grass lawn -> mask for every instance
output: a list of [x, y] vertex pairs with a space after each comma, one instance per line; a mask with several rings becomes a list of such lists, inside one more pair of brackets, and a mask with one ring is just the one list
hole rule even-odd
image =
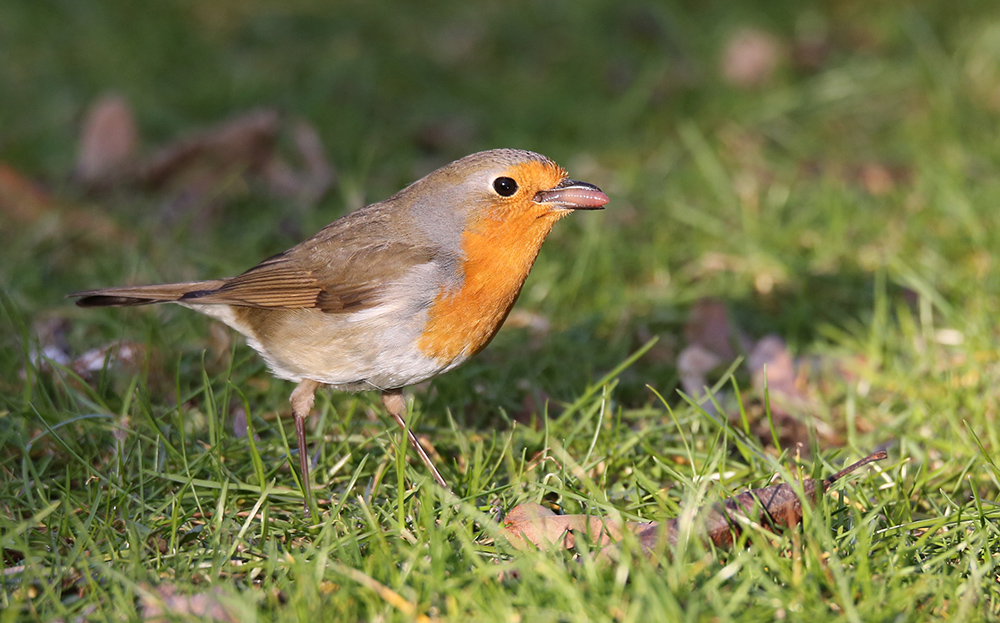
[[[249, 620], [368, 621], [972, 621], [1000, 619], [1000, 218], [1000, 15], [991, 1], [694, 3], [521, 1], [476, 5], [450, 0], [414, 3], [178, 2], [6, 2], [0, 9], [0, 621]], [[304, 517], [288, 398], [292, 384], [270, 378], [261, 359], [227, 329], [177, 306], [100, 310], [75, 308], [65, 294], [86, 288], [231, 276], [296, 243], [344, 213], [389, 196], [408, 182], [462, 155], [496, 146], [539, 150], [610, 195], [606, 211], [574, 214], [555, 225], [508, 323], [487, 350], [459, 369], [410, 390], [411, 425], [429, 443], [454, 496], [438, 488], [374, 395], [320, 392], [309, 433], [319, 513]], [[729, 550], [689, 536], [646, 557], [634, 538], [623, 541], [612, 563], [598, 561], [584, 538], [575, 550], [517, 551], [500, 534], [499, 518], [518, 503], [537, 502], [557, 512], [633, 521], [702, 520], [696, 510], [751, 488], [827, 475], [881, 448], [890, 456], [845, 478], [805, 512], [801, 527], [773, 534], [752, 528]], [[279, 172], [250, 163], [245, 149], [229, 167], [205, 159], [155, 184], [142, 167], [95, 189], [80, 181], [80, 132], [92, 104], [108, 92], [126, 100], [138, 139], [126, 168], [249, 111], [272, 110]], [[320, 193], [310, 155], [301, 137], [318, 138], [329, 169]]]

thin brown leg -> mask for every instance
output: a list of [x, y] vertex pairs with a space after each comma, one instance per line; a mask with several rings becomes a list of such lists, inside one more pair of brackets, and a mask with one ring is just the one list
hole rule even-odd
[[402, 428], [407, 432], [410, 443], [416, 450], [421, 459], [430, 471], [435, 481], [445, 489], [450, 491], [450, 489], [428, 455], [411, 430], [407, 427], [405, 419], [406, 411], [406, 406], [401, 389], [385, 390], [382, 395], [382, 401], [388, 411]]
[[306, 514], [308, 514], [312, 497], [307, 446], [305, 437], [304, 420], [310, 415], [314, 402], [316, 389], [322, 384], [308, 379], [300, 382], [293, 391], [290, 398], [296, 429], [301, 478], [304, 489]]

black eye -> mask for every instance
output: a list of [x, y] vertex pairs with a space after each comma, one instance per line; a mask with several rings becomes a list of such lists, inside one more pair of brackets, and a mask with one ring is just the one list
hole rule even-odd
[[516, 193], [518, 186], [514, 179], [507, 177], [500, 177], [493, 181], [493, 189], [500, 195], [504, 197], [509, 197]]

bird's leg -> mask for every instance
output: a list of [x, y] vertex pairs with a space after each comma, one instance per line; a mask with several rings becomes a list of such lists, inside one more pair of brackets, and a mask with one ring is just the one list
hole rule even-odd
[[385, 390], [382, 395], [382, 400], [385, 407], [407, 434], [410, 442], [414, 447], [423, 462], [427, 466], [436, 482], [445, 489], [450, 491], [449, 487], [412, 431], [407, 427], [405, 419], [406, 411], [406, 406], [401, 389]]
[[300, 382], [293, 391], [290, 398], [295, 424], [301, 476], [304, 491], [306, 512], [308, 515], [311, 498], [311, 482], [304, 424], [305, 420], [310, 414], [314, 404], [315, 392], [321, 384], [315, 381], [306, 379]]

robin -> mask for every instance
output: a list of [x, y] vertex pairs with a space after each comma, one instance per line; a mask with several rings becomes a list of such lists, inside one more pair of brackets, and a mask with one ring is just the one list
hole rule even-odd
[[575, 209], [601, 209], [609, 198], [594, 185], [569, 179], [565, 170], [544, 156], [525, 150], [499, 149], [472, 154], [440, 168], [383, 201], [366, 206], [331, 223], [309, 239], [233, 278], [169, 284], [98, 289], [72, 294], [81, 307], [128, 306], [173, 302], [217, 318], [245, 336], [251, 347], [263, 356], [274, 376], [298, 383], [291, 395], [306, 507], [312, 497], [303, 423], [313, 408], [315, 391], [324, 384], [343, 391], [379, 390], [386, 408], [403, 430], [437, 482], [447, 489], [447, 484], [405, 422], [406, 408], [401, 389], [453, 369], [487, 346], [511, 310], [544, 240], [555, 222]]

